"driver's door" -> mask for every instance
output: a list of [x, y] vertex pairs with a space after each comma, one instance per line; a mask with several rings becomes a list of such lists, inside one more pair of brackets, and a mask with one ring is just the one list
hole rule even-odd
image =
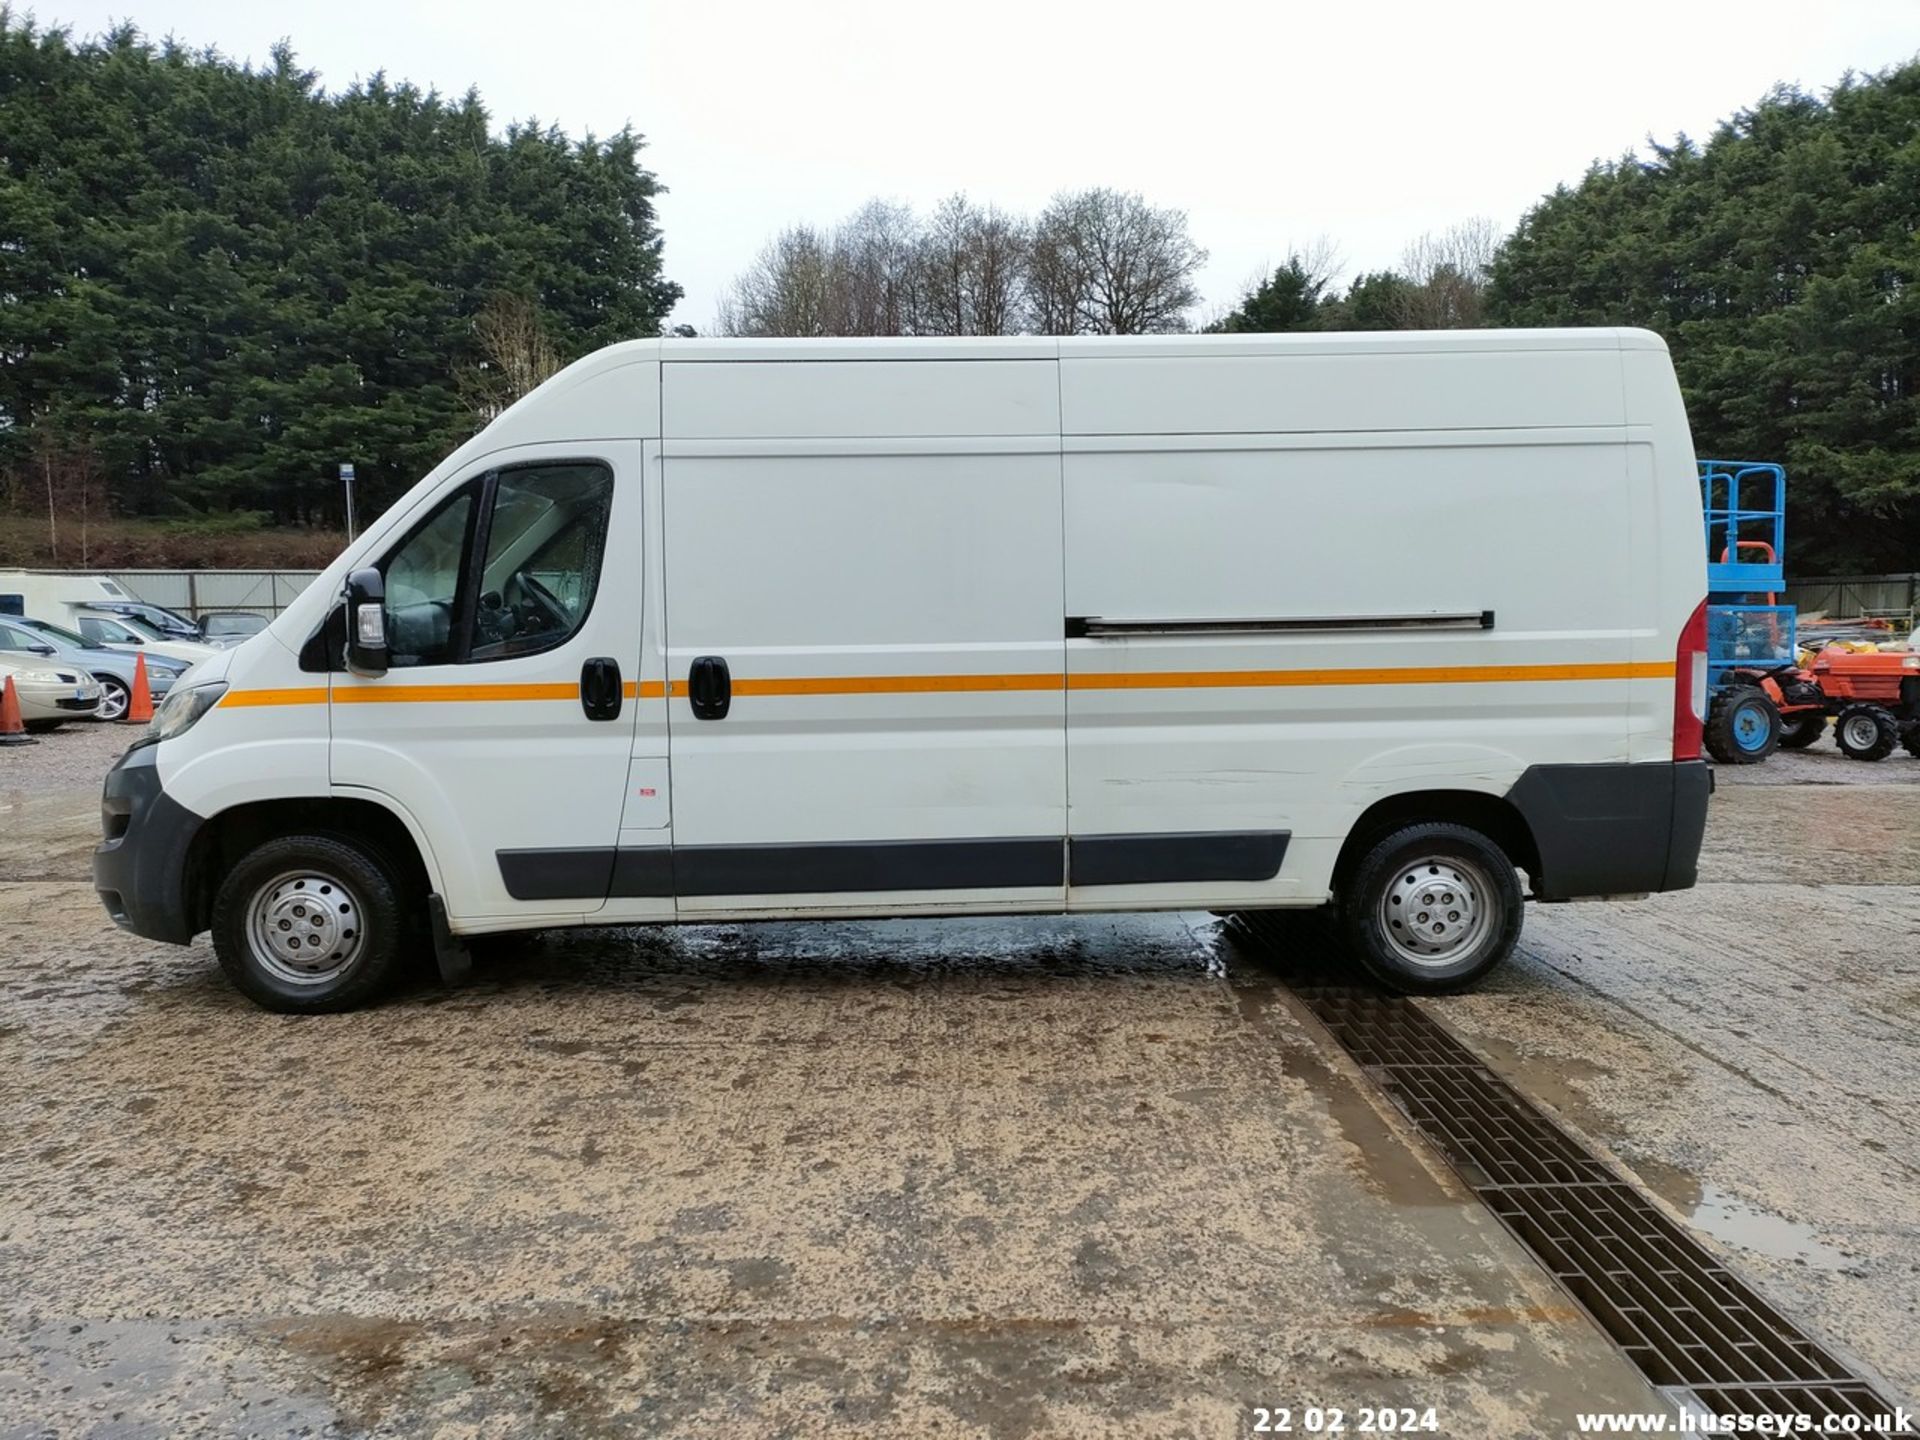
[[331, 683], [331, 778], [337, 795], [376, 792], [405, 809], [431, 848], [454, 921], [533, 920], [593, 913], [605, 903], [620, 826], [636, 709], [632, 696], [642, 611], [640, 445], [599, 442], [590, 447], [529, 446], [502, 453], [432, 498], [376, 563], [385, 575], [390, 669], [375, 679], [335, 673]]

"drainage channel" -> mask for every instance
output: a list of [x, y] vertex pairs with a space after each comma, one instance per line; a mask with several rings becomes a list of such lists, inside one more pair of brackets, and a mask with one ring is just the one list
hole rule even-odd
[[1742, 1416], [1805, 1415], [1817, 1434], [1830, 1416], [1850, 1433], [1889, 1434], [1896, 1406], [1781, 1314], [1613, 1170], [1497, 1076], [1451, 1033], [1408, 1000], [1346, 986], [1294, 983], [1294, 993], [1444, 1156], [1469, 1187], [1653, 1384], [1683, 1411]]

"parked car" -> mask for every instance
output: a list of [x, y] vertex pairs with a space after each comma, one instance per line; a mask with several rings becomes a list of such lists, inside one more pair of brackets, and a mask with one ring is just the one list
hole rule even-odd
[[1707, 649], [1700, 490], [1682, 399], [1664, 341], [1646, 330], [1567, 330], [1222, 336], [626, 342], [577, 361], [494, 420], [392, 505], [270, 627], [276, 642], [224, 651], [184, 678], [106, 780], [94, 880], [108, 914], [143, 937], [183, 944], [205, 930], [227, 975], [255, 1002], [292, 1012], [337, 1009], [366, 1000], [401, 972], [420, 916], [453, 973], [461, 936], [562, 925], [1187, 909], [1230, 912], [1327, 906], [1355, 969], [1394, 989], [1428, 994], [1471, 985], [1514, 949], [1524, 901], [1636, 895], [1694, 885], [1712, 779], [1701, 757]]
[[220, 652], [219, 648], [200, 642], [165, 638], [132, 617], [112, 615], [90, 610], [76, 612], [70, 624], [84, 637], [112, 648], [129, 652], [140, 651], [179, 660], [190, 665]]
[[0, 655], [0, 686], [11, 675], [26, 729], [35, 732], [51, 730], [68, 721], [92, 718], [101, 701], [101, 684], [83, 670], [45, 665], [36, 657]]
[[[103, 721], [116, 721], [124, 717], [130, 703], [138, 655], [110, 648], [50, 622], [11, 621], [0, 617], [0, 658], [33, 664], [36, 658], [82, 669], [102, 683], [102, 695], [95, 717]], [[146, 659], [150, 696], [157, 703], [164, 698], [175, 678], [189, 668], [185, 662], [155, 654]]]
[[222, 648], [230, 648], [266, 628], [269, 622], [267, 618], [251, 612], [212, 612], [201, 619], [200, 636], [204, 642]]
[[162, 639], [198, 642], [204, 638], [200, 626], [186, 616], [165, 607], [142, 601], [91, 602], [86, 608], [132, 619]]

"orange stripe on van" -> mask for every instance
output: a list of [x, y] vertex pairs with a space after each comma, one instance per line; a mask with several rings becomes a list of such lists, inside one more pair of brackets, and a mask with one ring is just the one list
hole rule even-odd
[[1365, 685], [1498, 683], [1672, 678], [1675, 669], [1672, 661], [1568, 664], [1412, 667], [1243, 671], [1125, 672], [1085, 672], [1068, 675], [1067, 687], [1075, 690], [1306, 687]]
[[442, 684], [413, 685], [403, 684], [377, 684], [334, 688], [333, 698], [336, 703], [448, 703], [541, 700], [575, 700], [580, 695], [578, 682], [552, 683]]
[[[1035, 692], [1066, 689], [1083, 691], [1517, 683], [1672, 678], [1676, 670], [1672, 661], [1558, 664], [1274, 670], [1113, 672], [787, 677], [735, 679], [731, 689], [736, 696], [778, 697], [874, 694]], [[440, 685], [373, 684], [339, 687], [332, 694], [339, 703], [447, 703], [578, 699], [577, 682]], [[326, 687], [229, 691], [220, 703], [233, 708], [326, 703]], [[623, 693], [627, 699], [685, 698], [686, 681], [624, 681]]]
[[249, 690], [230, 690], [219, 700], [217, 708], [234, 708], [324, 704], [329, 696], [326, 686]]
[[[1064, 676], [1057, 672], [1053, 673], [808, 677], [735, 679], [730, 686], [734, 695], [784, 696], [868, 694], [1042, 691], [1062, 689]], [[675, 681], [674, 694], [685, 694], [685, 682]]]

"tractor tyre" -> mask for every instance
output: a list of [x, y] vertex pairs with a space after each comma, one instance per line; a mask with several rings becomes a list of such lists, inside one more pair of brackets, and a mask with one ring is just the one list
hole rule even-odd
[[1781, 747], [1785, 749], [1803, 749], [1815, 743], [1825, 731], [1827, 718], [1822, 711], [1805, 711], [1782, 717]]
[[1887, 757], [1899, 742], [1901, 728], [1894, 715], [1883, 707], [1869, 703], [1853, 703], [1842, 709], [1835, 722], [1835, 739], [1842, 753], [1852, 760], [1877, 761]]
[[1711, 705], [1704, 729], [1704, 742], [1713, 759], [1723, 764], [1734, 765], [1759, 763], [1775, 752], [1781, 741], [1782, 722], [1779, 712], [1765, 692], [1755, 686], [1733, 686], [1721, 692]]
[[1907, 753], [1920, 758], [1920, 722], [1913, 722], [1908, 725], [1903, 734], [1902, 743]]

